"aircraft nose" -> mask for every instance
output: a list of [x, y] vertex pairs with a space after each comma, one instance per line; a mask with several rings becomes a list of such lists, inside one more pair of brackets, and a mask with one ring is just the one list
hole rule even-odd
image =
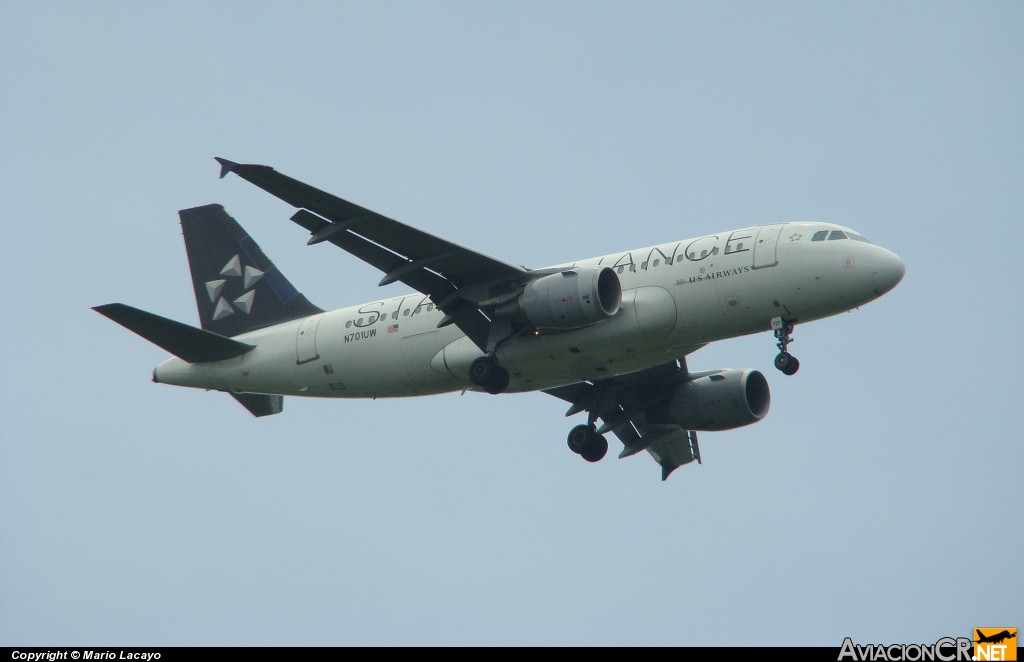
[[877, 247], [872, 260], [872, 279], [875, 286], [875, 293], [880, 296], [894, 288], [902, 279], [905, 274], [906, 268], [904, 262], [895, 254], [887, 250]]

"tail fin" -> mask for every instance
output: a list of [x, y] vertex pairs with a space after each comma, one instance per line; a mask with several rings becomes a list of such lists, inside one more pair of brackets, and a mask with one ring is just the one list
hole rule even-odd
[[202, 329], [230, 337], [252, 330], [324, 312], [307, 300], [270, 261], [252, 238], [218, 203], [179, 211]]

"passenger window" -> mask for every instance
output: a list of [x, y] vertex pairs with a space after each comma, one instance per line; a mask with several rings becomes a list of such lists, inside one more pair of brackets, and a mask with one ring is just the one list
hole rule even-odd
[[345, 324], [345, 328], [350, 328], [352, 324], [352, 322], [351, 320], [347, 320]]
[[624, 270], [624, 267], [620, 266], [616, 268], [616, 270], [618, 274], [622, 274]]
[[410, 311], [409, 309], [405, 309], [403, 312], [403, 316], [408, 316], [410, 315]]
[[431, 303], [427, 305], [427, 311], [433, 311], [434, 307], [434, 304]]
[[697, 261], [705, 259], [709, 255], [713, 256], [718, 254], [720, 249], [716, 246], [710, 251], [703, 249], [698, 259], [695, 252], [691, 252], [688, 256], [689, 259], [693, 261]]
[[846, 234], [842, 231], [832, 231], [829, 236], [829, 241], [846, 239], [847, 238]]
[[660, 261], [659, 259], [655, 259], [653, 263], [653, 267], [658, 267], [660, 263]]
[[812, 237], [812, 241], [821, 241], [825, 240], [825, 239], [828, 234], [828, 230], [824, 230], [815, 233]]
[[648, 264], [650, 264], [646, 261], [641, 264], [641, 269], [643, 270], [647, 270], [648, 268]]

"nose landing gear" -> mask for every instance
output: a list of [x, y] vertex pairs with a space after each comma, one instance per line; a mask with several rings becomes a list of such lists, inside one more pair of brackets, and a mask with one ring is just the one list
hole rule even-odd
[[771, 324], [775, 337], [778, 341], [777, 346], [780, 352], [775, 358], [774, 363], [775, 367], [789, 377], [798, 371], [800, 365], [798, 359], [788, 352], [788, 344], [793, 341], [791, 334], [795, 327], [794, 323], [785, 320], [781, 317], [776, 317], [771, 320]]

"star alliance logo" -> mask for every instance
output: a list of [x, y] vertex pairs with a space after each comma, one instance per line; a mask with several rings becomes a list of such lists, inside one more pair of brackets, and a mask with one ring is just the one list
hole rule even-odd
[[[214, 305], [213, 320], [218, 320], [233, 314], [236, 309], [246, 314], [251, 312], [255, 295], [255, 290], [251, 289], [263, 276], [264, 272], [250, 266], [243, 266], [238, 254], [229, 260], [221, 270], [220, 275], [225, 277], [205, 282], [207, 294]], [[225, 297], [221, 296], [229, 279], [241, 278], [244, 293], [230, 302]]]

